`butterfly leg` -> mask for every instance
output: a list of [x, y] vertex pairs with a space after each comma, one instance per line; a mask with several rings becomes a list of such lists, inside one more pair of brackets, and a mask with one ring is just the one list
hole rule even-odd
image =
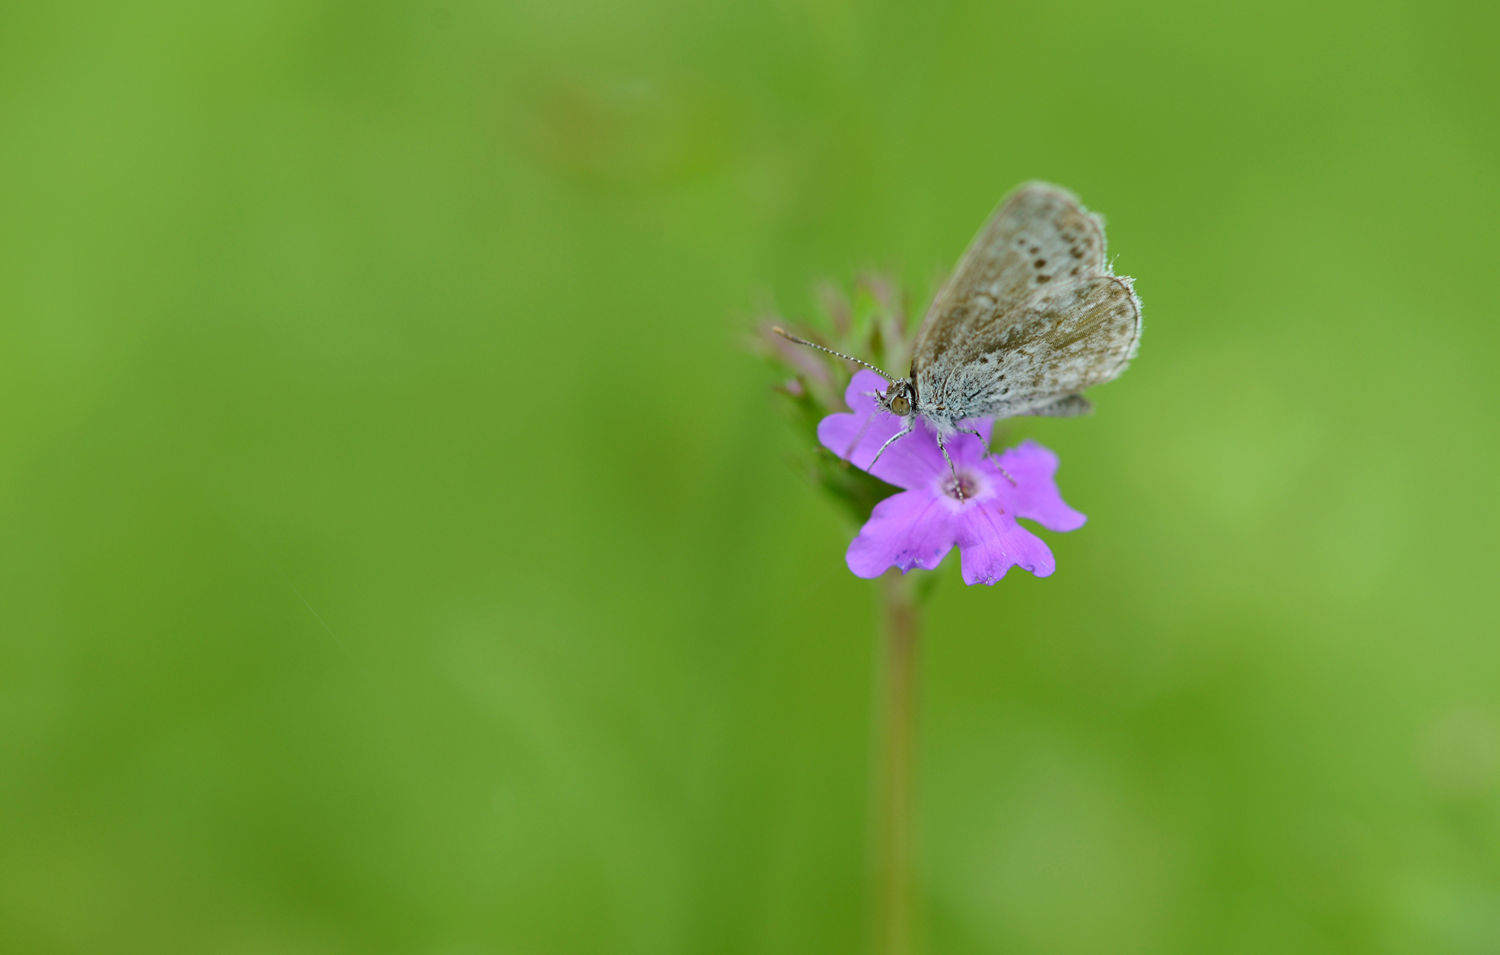
[[958, 499], [962, 502], [966, 497], [964, 490], [964, 485], [957, 474], [956, 468], [943, 441], [941, 434], [937, 434], [937, 443], [946, 463], [948, 464], [953, 480]]
[[[1010, 473], [1002, 466], [998, 462], [998, 458], [990, 451], [986, 449], [985, 457], [990, 459], [999, 472], [1014, 486], [1018, 485], [1016, 481]], [[980, 439], [982, 443], [985, 443], [985, 436], [981, 434], [976, 430], [968, 429], [958, 429], [958, 433], [972, 434]]]
[[868, 472], [872, 472], [875, 464], [887, 448], [897, 440], [913, 431], [916, 419], [914, 415], [908, 421], [903, 429], [890, 437], [880, 448], [872, 460], [864, 469]]

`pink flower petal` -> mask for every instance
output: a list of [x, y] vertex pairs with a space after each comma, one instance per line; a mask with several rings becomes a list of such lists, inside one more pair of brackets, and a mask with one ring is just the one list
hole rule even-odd
[[1029, 440], [999, 455], [999, 463], [1017, 482], [1013, 488], [1007, 481], [1001, 492], [1002, 499], [1007, 501], [1016, 516], [1036, 521], [1049, 530], [1064, 532], [1079, 529], [1086, 521], [1085, 515], [1071, 508], [1063, 501], [1054, 479], [1058, 464], [1056, 453]]
[[1055, 560], [1050, 550], [1042, 540], [1018, 524], [1013, 517], [1005, 513], [995, 500], [986, 500], [964, 510], [959, 518], [959, 545], [961, 552], [961, 571], [965, 583], [971, 585], [981, 583], [992, 585], [1000, 580], [1012, 566], [1018, 566], [1038, 577], [1050, 576], [1055, 571]]
[[855, 576], [875, 578], [893, 565], [904, 573], [914, 567], [935, 569], [954, 545], [957, 536], [953, 512], [944, 499], [922, 491], [905, 491], [878, 503], [869, 519], [847, 549], [846, 562]]

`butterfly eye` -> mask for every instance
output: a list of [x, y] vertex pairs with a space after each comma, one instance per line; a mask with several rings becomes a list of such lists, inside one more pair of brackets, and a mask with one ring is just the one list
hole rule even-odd
[[898, 416], [906, 416], [910, 411], [910, 403], [908, 399], [905, 395], [898, 395], [890, 400], [889, 407], [891, 412]]

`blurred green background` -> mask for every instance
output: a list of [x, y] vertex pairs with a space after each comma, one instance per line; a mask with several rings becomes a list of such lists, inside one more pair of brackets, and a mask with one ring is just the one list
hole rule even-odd
[[0, 16], [0, 944], [13, 952], [850, 953], [864, 944], [875, 589], [843, 567], [852, 526], [788, 464], [806, 441], [777, 413], [770, 372], [742, 348], [757, 316], [812, 320], [817, 281], [888, 269], [922, 302], [1005, 191], [1029, 177], [1061, 182], [1109, 218], [1111, 250], [1145, 301], [1144, 348], [1127, 376], [1095, 392], [1096, 416], [1016, 428], [1060, 452], [1062, 492], [1091, 519], [1077, 534], [1048, 534], [1059, 572], [968, 590], [950, 557], [930, 606], [922, 675], [921, 904], [928, 950], [945, 953], [1500, 952], [1500, 643], [1496, 639], [1496, 225], [1500, 194], [1496, 7], [1475, 2], [1186, 4], [481, 3], [7, 4]]

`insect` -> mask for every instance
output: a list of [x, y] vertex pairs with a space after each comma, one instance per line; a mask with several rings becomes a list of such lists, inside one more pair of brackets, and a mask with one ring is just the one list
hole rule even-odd
[[1086, 210], [1070, 192], [1052, 184], [1033, 182], [1018, 187], [1001, 204], [968, 247], [954, 273], [936, 297], [918, 331], [908, 376], [897, 379], [869, 363], [775, 329], [788, 339], [868, 367], [888, 381], [886, 392], [873, 394], [882, 409], [903, 419], [903, 428], [883, 444], [865, 470], [870, 470], [887, 448], [914, 429], [919, 418], [928, 423], [956, 481], [957, 473], [944, 441], [958, 433], [980, 434], [965, 424], [968, 420], [1022, 416], [1076, 416], [1092, 409], [1079, 392], [1120, 376], [1137, 349], [1141, 326], [1140, 305], [1128, 277], [1114, 275], [1106, 262], [1102, 220]]

